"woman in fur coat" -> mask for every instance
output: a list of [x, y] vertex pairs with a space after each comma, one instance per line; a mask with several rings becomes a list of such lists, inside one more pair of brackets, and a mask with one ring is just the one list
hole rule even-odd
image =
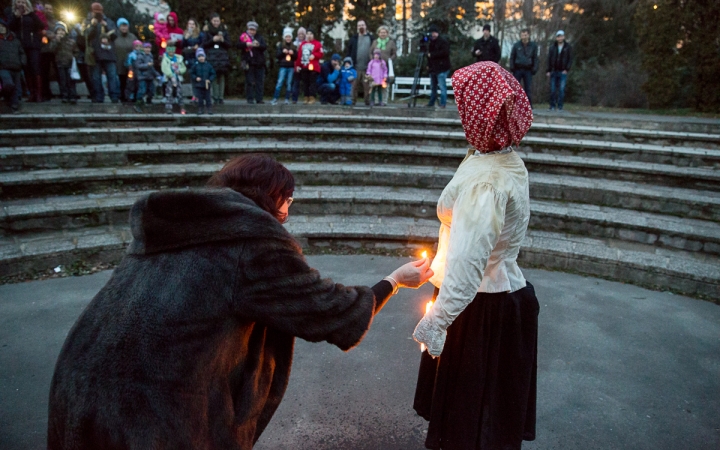
[[427, 259], [404, 265], [373, 287], [351, 287], [333, 283], [308, 266], [297, 243], [281, 224], [287, 217], [295, 182], [291, 172], [268, 156], [245, 155], [230, 162], [210, 180], [211, 189], [156, 192], [141, 198], [131, 209], [131, 224], [134, 240], [110, 280], [85, 309], [69, 333], [56, 364], [49, 399], [48, 444], [49, 450], [196, 449], [250, 450], [267, 425], [283, 397], [289, 378], [295, 336], [314, 342], [326, 341], [346, 351], [358, 344], [368, 330], [373, 318], [399, 287], [418, 287], [432, 275]]

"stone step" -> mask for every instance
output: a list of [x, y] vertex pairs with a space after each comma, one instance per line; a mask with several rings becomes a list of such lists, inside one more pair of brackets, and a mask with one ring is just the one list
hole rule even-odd
[[[11, 116], [0, 116], [0, 129], [35, 129], [40, 122], [45, 129], [56, 128], [110, 128], [147, 127], [151, 125], [163, 128], [209, 126], [221, 127], [262, 126], [326, 127], [379, 129], [409, 129], [460, 132], [462, 128], [460, 120], [456, 118], [391, 117], [376, 115], [278, 114], [259, 116], [255, 114], [226, 114], [209, 116], [185, 115], [147, 114], [142, 116], [105, 114], [46, 114]], [[676, 147], [699, 147], [709, 149], [720, 149], [720, 134], [682, 132], [603, 126], [569, 125], [535, 122], [529, 132], [528, 137], [560, 138], [624, 142]]]
[[[531, 175], [531, 181], [548, 179], [549, 175], [557, 175], [550, 185], [559, 192], [545, 192], [542, 186], [532, 188], [538, 198], [563, 199], [562, 192], [568, 184], [580, 180], [581, 185], [593, 184], [593, 188], [581, 190], [585, 198], [576, 198], [581, 191], [574, 189], [567, 201], [642, 210], [647, 208], [630, 199], [637, 190], [644, 192], [661, 192], [670, 197], [669, 202], [661, 201], [660, 210], [655, 210], [659, 205], [650, 206], [649, 212], [677, 215], [687, 215], [686, 208], [665, 207], [676, 203], [672, 191], [679, 190], [685, 203], [713, 204], [718, 194], [702, 187], [717, 188], [720, 171], [632, 162], [618, 162], [599, 159], [570, 157], [541, 154], [523, 155]], [[152, 189], [201, 185], [221, 167], [222, 163], [176, 164], [136, 164], [131, 166], [71, 169], [55, 169], [0, 173], [0, 197], [4, 200], [51, 195], [72, 195], [91, 192]], [[287, 162], [286, 166], [296, 175], [299, 184], [316, 185], [358, 185], [412, 187], [442, 189], [455, 172], [455, 167], [417, 166], [411, 165], [311, 162]], [[620, 200], [610, 198], [604, 186], [608, 184], [622, 187], [628, 191], [619, 193]], [[689, 217], [714, 220], [720, 213], [704, 210], [692, 212]], [[617, 185], [623, 178], [635, 181]], [[622, 201], [630, 201], [630, 205], [623, 205]]]
[[[647, 244], [716, 256], [720, 255], [720, 223], [592, 205], [551, 201], [532, 200], [530, 229], [554, 231]], [[150, 191], [142, 191], [100, 195], [88, 195], [34, 199], [5, 202], [0, 227], [6, 237], [57, 230], [109, 225], [122, 225], [127, 223], [129, 211], [136, 199]], [[430, 219], [435, 218], [435, 207], [441, 191], [383, 186], [300, 186], [294, 193], [295, 202], [292, 213], [299, 215], [376, 215]]]
[[[610, 239], [598, 239], [566, 235], [562, 233], [531, 230], [527, 235], [519, 260], [521, 265], [568, 271], [632, 283], [657, 289], [671, 290], [682, 294], [717, 300], [720, 296], [720, 266], [693, 258], [682, 252], [665, 249], [648, 249], [643, 246], [628, 246]], [[61, 231], [51, 232], [25, 239], [0, 239], [0, 276], [5, 277], [36, 271], [43, 271], [59, 265], [92, 264], [103, 262], [117, 262], [131, 238], [128, 227], [107, 226], [75, 231]], [[307, 248], [322, 250], [328, 247], [342, 247], [363, 250], [429, 246], [436, 241], [438, 224], [435, 220], [373, 216], [293, 216], [287, 228]]]
[[[23, 146], [0, 148], [1, 171], [13, 171], [58, 168], [94, 167], [132, 164], [136, 162], [149, 163], [167, 163], [217, 161], [227, 159], [239, 153], [258, 152], [271, 153], [285, 160], [312, 160], [325, 159], [366, 162], [374, 161], [385, 163], [456, 166], [459, 158], [463, 157], [467, 148], [461, 140], [454, 147], [411, 143], [403, 145], [373, 142], [345, 142], [338, 146], [338, 142], [294, 138], [280, 142], [269, 134], [268, 138], [253, 136], [249, 138], [200, 140], [180, 143], [170, 142], [148, 143], [75, 145]], [[583, 140], [531, 137], [525, 138], [517, 150], [529, 155], [542, 154], [588, 158], [617, 161], [629, 161], [685, 167], [720, 169], [720, 150]]]

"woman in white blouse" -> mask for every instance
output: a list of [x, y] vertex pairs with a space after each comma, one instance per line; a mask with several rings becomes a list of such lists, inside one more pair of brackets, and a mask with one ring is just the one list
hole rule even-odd
[[428, 347], [422, 356], [414, 407], [418, 414], [430, 421], [425, 447], [432, 449], [520, 449], [522, 441], [535, 439], [536, 374], [537, 370], [537, 321], [539, 306], [532, 285], [527, 282], [517, 264], [517, 257], [529, 223], [529, 194], [527, 169], [512, 147], [518, 144], [532, 124], [532, 109], [522, 88], [511, 74], [493, 62], [480, 62], [456, 71], [451, 80], [466, 137], [472, 148], [441, 195], [437, 209], [441, 223], [438, 250], [432, 265], [435, 275], [430, 280], [436, 287], [436, 301], [414, 330], [414, 338]]

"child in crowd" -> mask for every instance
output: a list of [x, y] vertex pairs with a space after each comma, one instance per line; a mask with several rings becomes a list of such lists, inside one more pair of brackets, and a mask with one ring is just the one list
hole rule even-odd
[[198, 105], [198, 115], [205, 113], [213, 114], [211, 110], [211, 89], [212, 81], [216, 78], [216, 73], [211, 64], [206, 61], [206, 55], [204, 49], [200, 47], [196, 50], [195, 57], [197, 61], [192, 67], [190, 71], [190, 76], [193, 87], [194, 95], [197, 99]]
[[166, 50], [165, 46], [163, 44], [164, 42], [166, 46], [169, 38], [169, 35], [166, 17], [163, 13], [157, 12], [154, 14], [153, 33], [156, 39], [156, 44], [158, 47], [158, 55], [161, 59]]
[[57, 71], [58, 83], [63, 103], [77, 104], [76, 80], [72, 79], [71, 72], [74, 58], [79, 53], [79, 49], [76, 39], [72, 38], [68, 32], [67, 26], [59, 20], [54, 27], [55, 38], [49, 43], [49, 49], [54, 53]]
[[[387, 65], [381, 57], [382, 52], [377, 47], [373, 52], [373, 58], [369, 63], [367, 69], [366, 74], [372, 77], [370, 103], [372, 107], [376, 104], [379, 106], [383, 106], [387, 105], [383, 102], [382, 95], [382, 86], [387, 84], [388, 69]], [[375, 94], [377, 94], [378, 102], [374, 103]]]
[[182, 55], [176, 54], [176, 48], [173, 44], [166, 46], [166, 52], [162, 58], [161, 69], [167, 81], [165, 89], [165, 107], [166, 113], [171, 114], [173, 106], [173, 98], [181, 108], [181, 114], [186, 114], [183, 105], [182, 84], [183, 76], [186, 71], [186, 67]]
[[290, 95], [292, 94], [295, 55], [298, 50], [293, 43], [292, 33], [292, 29], [286, 28], [283, 32], [283, 41], [277, 44], [276, 55], [279, 68], [278, 78], [272, 102], [273, 105], [277, 104], [283, 84], [286, 84], [285, 104], [289, 104]]
[[27, 64], [27, 59], [20, 40], [9, 29], [7, 23], [4, 19], [0, 18], [0, 83], [2, 86], [2, 93], [11, 108], [13, 114], [19, 113], [19, 104], [22, 90], [21, 83], [21, 75], [23, 66]]
[[346, 57], [343, 61], [343, 67], [341, 70], [341, 80], [340, 85], [341, 105], [352, 106], [352, 97], [351, 99], [353, 83], [357, 77], [357, 72], [353, 65], [352, 57]]
[[133, 67], [133, 71], [136, 77], [138, 85], [135, 109], [137, 112], [141, 112], [141, 108], [143, 104], [143, 97], [147, 96], [146, 103], [151, 104], [155, 88], [154, 81], [157, 75], [154, 65], [154, 59], [152, 53], [152, 44], [148, 43], [143, 43], [143, 53], [137, 55]]
[[134, 40], [132, 44], [133, 46], [133, 51], [129, 53], [124, 63], [125, 67], [128, 68], [128, 79], [127, 79], [125, 96], [128, 100], [133, 101], [135, 100], [138, 86], [137, 78], [138, 74], [134, 70], [134, 65], [135, 61], [140, 54], [144, 53], [143, 43], [139, 40]]

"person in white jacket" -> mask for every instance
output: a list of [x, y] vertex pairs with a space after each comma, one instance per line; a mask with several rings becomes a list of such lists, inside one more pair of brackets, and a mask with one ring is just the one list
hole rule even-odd
[[472, 147], [439, 199], [437, 211], [441, 224], [438, 249], [431, 267], [435, 274], [430, 280], [436, 287], [436, 300], [418, 324], [413, 336], [428, 349], [422, 356], [414, 409], [430, 422], [426, 443], [429, 449], [520, 449], [523, 440], [534, 440], [537, 360], [537, 321], [539, 306], [532, 285], [526, 281], [516, 261], [529, 223], [529, 195], [527, 170], [522, 160], [513, 149], [522, 139], [532, 124], [532, 109], [523, 89], [511, 74], [493, 62], [480, 62], [454, 72], [452, 82], [466, 138]]

